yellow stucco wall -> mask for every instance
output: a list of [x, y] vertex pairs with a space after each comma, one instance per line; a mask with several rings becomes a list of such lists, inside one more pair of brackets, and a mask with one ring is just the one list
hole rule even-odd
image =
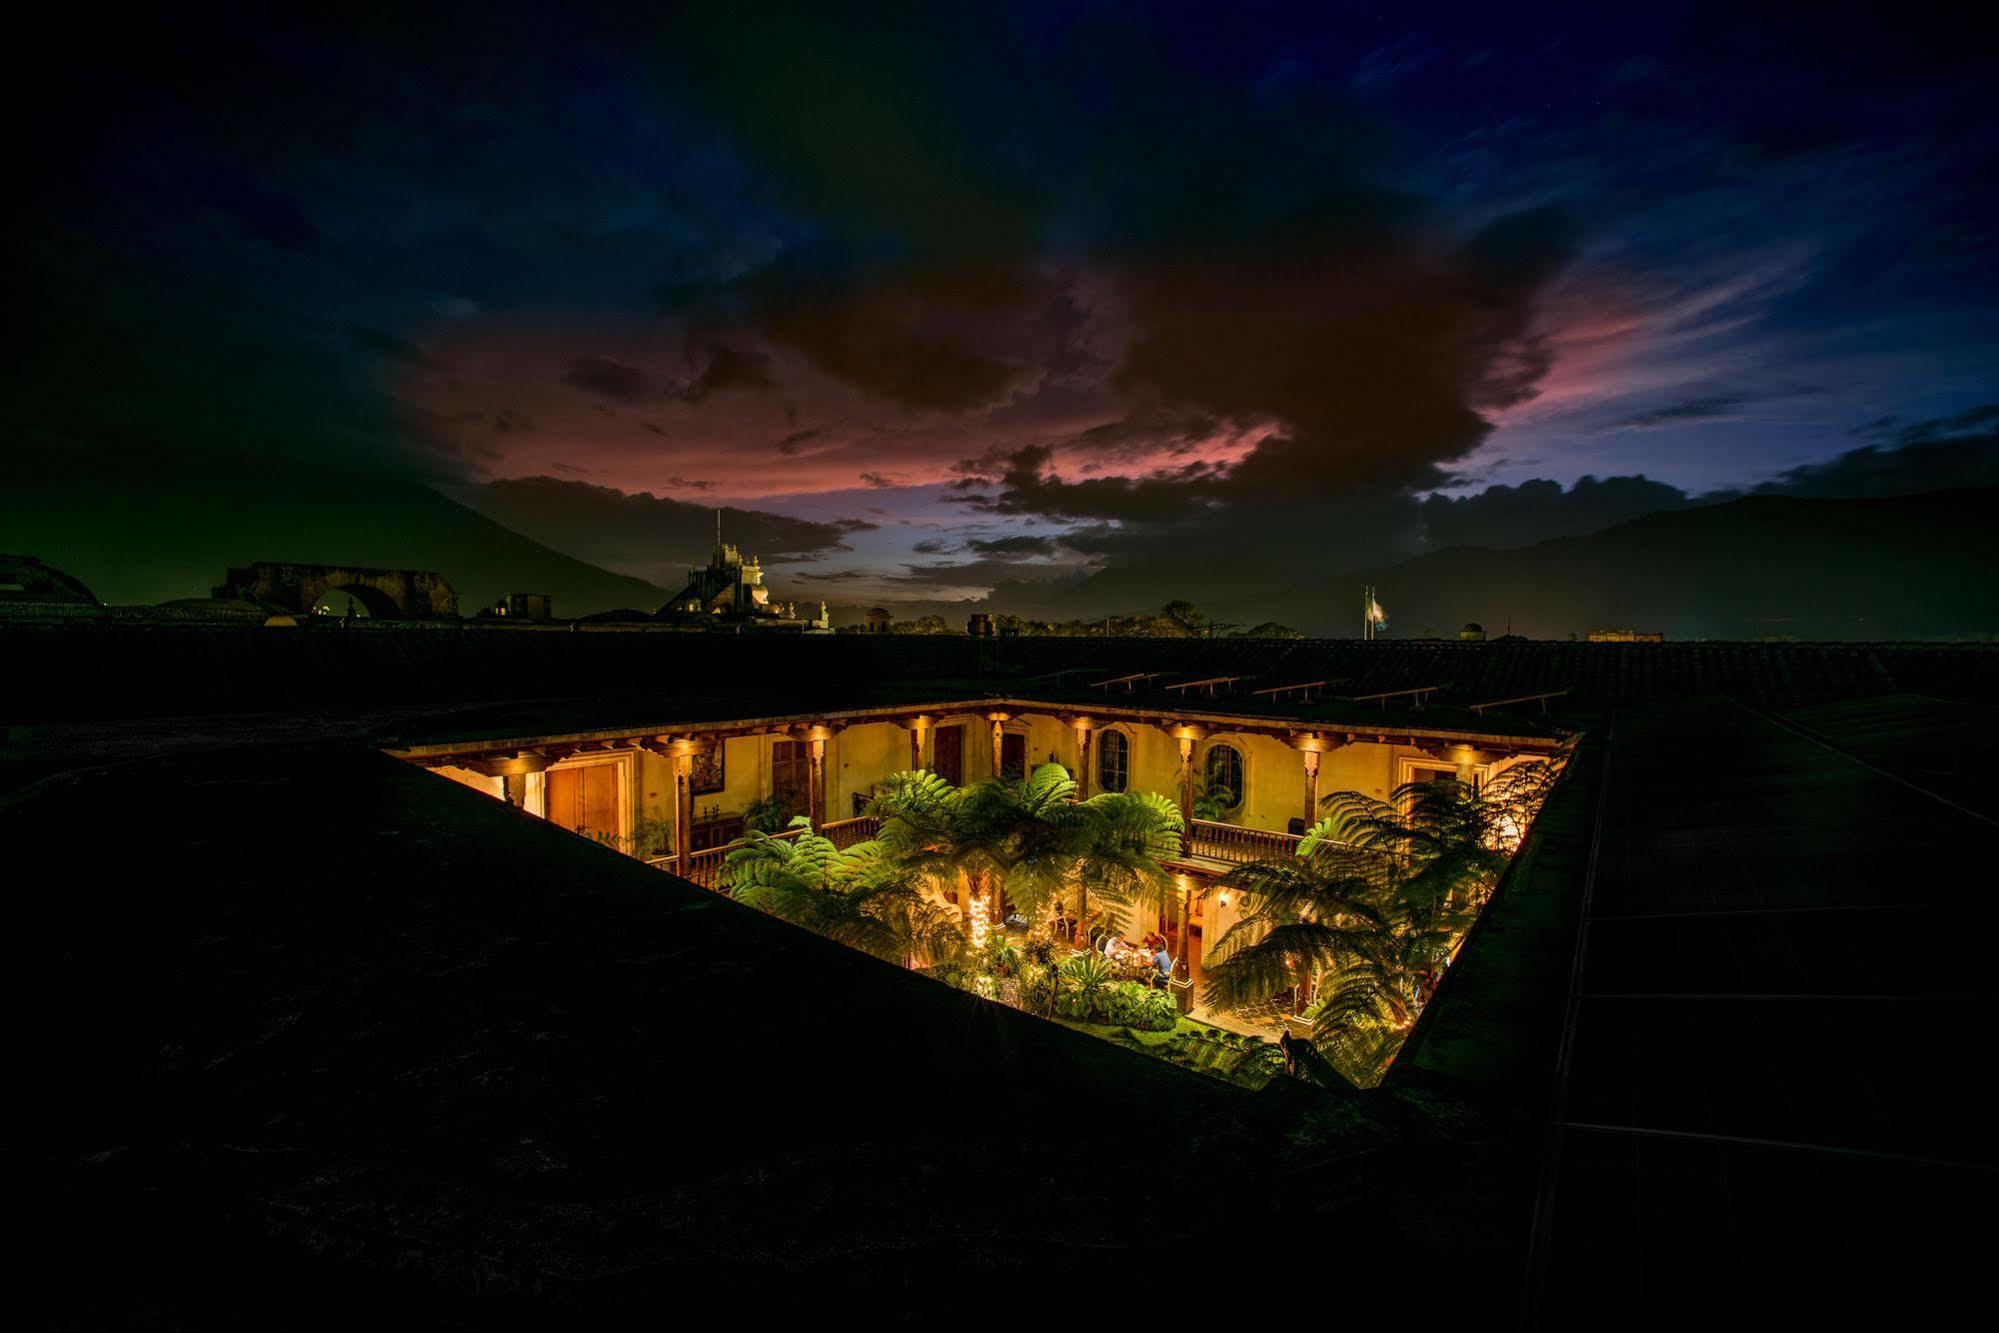
[[[1242, 754], [1245, 792], [1228, 822], [1280, 832], [1304, 815], [1302, 755], [1278, 737], [1217, 730], [1194, 746], [1196, 782], [1204, 775], [1207, 753], [1218, 744], [1232, 745]], [[826, 743], [826, 818], [850, 818], [854, 801], [888, 776], [910, 768], [910, 732], [898, 723], [874, 722], [847, 727]], [[1381, 799], [1410, 778], [1472, 758], [1468, 752], [1447, 752], [1442, 759], [1410, 746], [1357, 741], [1321, 755], [1318, 795], [1350, 790]], [[1179, 743], [1164, 729], [1147, 724], [1099, 721], [1093, 735], [1089, 791], [1099, 792], [1103, 734], [1118, 731], [1129, 741], [1128, 790], [1151, 790], [1178, 801]], [[774, 737], [725, 738], [725, 789], [693, 796], [692, 817], [741, 813], [772, 790]], [[628, 752], [631, 827], [653, 820], [671, 824], [673, 813], [672, 761], [648, 751]], [[1030, 768], [1054, 760], [1075, 771], [1079, 765], [1075, 732], [1070, 724], [1053, 713], [1021, 713], [1003, 722], [1005, 732], [1024, 735]], [[964, 728], [964, 780], [975, 784], [994, 773], [990, 719], [983, 713], [939, 714], [935, 726]], [[435, 771], [496, 799], [503, 799], [502, 781], [449, 765]], [[541, 775], [532, 775], [526, 785], [527, 809], [543, 814]], [[1509, 762], [1459, 769], [1489, 777]], [[925, 745], [924, 766], [934, 763], [934, 743]]]

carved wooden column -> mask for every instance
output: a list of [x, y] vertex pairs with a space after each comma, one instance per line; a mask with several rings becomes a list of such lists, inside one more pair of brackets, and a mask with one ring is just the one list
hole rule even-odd
[[1293, 733], [1288, 742], [1301, 753], [1304, 777], [1303, 790], [1303, 822], [1308, 829], [1317, 822], [1320, 768], [1322, 755], [1340, 747], [1344, 741], [1317, 733]]
[[909, 726], [911, 747], [911, 771], [922, 771], [925, 767], [924, 752], [927, 733], [933, 721], [928, 715], [920, 715], [910, 720]]
[[674, 784], [674, 847], [677, 871], [684, 877], [689, 876], [692, 835], [691, 831], [692, 817], [691, 777], [695, 747], [693, 741], [683, 740], [675, 743], [670, 757]]
[[1092, 718], [1080, 717], [1073, 720], [1078, 758], [1077, 782], [1079, 799], [1087, 799], [1090, 793], [1091, 777], [1091, 754], [1094, 728]]
[[1003, 713], [988, 714], [991, 725], [991, 747], [992, 773], [996, 778], [1003, 775], [1003, 750], [1004, 724], [1010, 715]]
[[669, 766], [673, 788], [672, 818], [673, 822], [672, 854], [675, 872], [688, 877], [691, 851], [693, 803], [691, 792], [692, 759], [711, 745], [723, 743], [716, 739], [661, 735], [638, 743], [638, 749], [663, 758]]
[[1189, 724], [1173, 727], [1171, 733], [1178, 742], [1180, 759], [1179, 787], [1180, 807], [1183, 822], [1182, 839], [1182, 854], [1190, 852], [1193, 839], [1193, 756], [1195, 744], [1204, 734], [1201, 728]]
[[826, 740], [822, 737], [814, 734], [808, 741], [808, 815], [816, 829], [824, 823], [825, 778], [824, 773]]

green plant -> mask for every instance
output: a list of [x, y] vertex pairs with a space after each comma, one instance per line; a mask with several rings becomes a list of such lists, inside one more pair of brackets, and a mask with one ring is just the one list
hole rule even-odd
[[868, 809], [882, 821], [879, 838], [891, 857], [911, 872], [949, 886], [968, 879], [973, 898], [1001, 892], [1031, 919], [1039, 918], [1059, 895], [1076, 892], [1079, 914], [1087, 911], [1091, 894], [1113, 909], [1139, 899], [1163, 902], [1175, 882], [1161, 863], [1178, 850], [1179, 814], [1171, 803], [1153, 793], [1106, 793], [1078, 802], [1076, 783], [1060, 764], [1045, 764], [1024, 777], [995, 779], [960, 790], [927, 771], [896, 774], [882, 783]]
[[[1238, 891], [1244, 906], [1239, 920], [1208, 950], [1206, 1001], [1222, 1008], [1240, 1008], [1310, 983], [1316, 990], [1307, 1012], [1313, 1023], [1311, 1043], [1341, 1074], [1364, 1087], [1375, 1083], [1420, 1009], [1419, 974], [1450, 952], [1475, 917], [1554, 780], [1561, 756], [1554, 761], [1528, 761], [1504, 772], [1482, 789], [1450, 779], [1404, 785], [1385, 802], [1358, 792], [1333, 793], [1322, 804], [1331, 813], [1310, 829], [1291, 855], [1233, 868], [1210, 887]], [[1252, 1046], [1237, 1053], [1245, 1061], [1268, 1060]]]
[[746, 828], [753, 832], [773, 834], [783, 831], [792, 822], [793, 814], [788, 804], [774, 795], [756, 800], [746, 807], [744, 816]]
[[925, 897], [898, 865], [882, 856], [879, 844], [865, 841], [842, 850], [799, 818], [797, 837], [779, 840], [757, 831], [726, 853], [721, 882], [740, 901], [887, 960], [911, 966], [954, 961], [964, 944], [955, 913]]
[[1019, 995], [1021, 1006], [1030, 1013], [1047, 1014], [1052, 1007], [1056, 991], [1056, 975], [1053, 969], [1041, 964], [1031, 962], [1023, 966], [1019, 974]]
[[1064, 962], [1059, 969], [1065, 991], [1077, 1000], [1081, 1011], [1077, 1016], [1084, 1017], [1101, 1005], [1101, 995], [1115, 981], [1115, 969], [1107, 960], [1092, 952], [1085, 952], [1073, 956]]
[[641, 858], [664, 856], [672, 852], [674, 825], [672, 818], [642, 818], [637, 824], [632, 837], [631, 855]]
[[987, 970], [997, 977], [1013, 977], [1020, 968], [1023, 958], [1022, 950], [1002, 935], [995, 932], [989, 939], [986, 951], [985, 964]]
[[1194, 818], [1210, 822], [1224, 822], [1239, 803], [1238, 795], [1228, 786], [1220, 784], [1204, 784], [1194, 793], [1191, 809]]

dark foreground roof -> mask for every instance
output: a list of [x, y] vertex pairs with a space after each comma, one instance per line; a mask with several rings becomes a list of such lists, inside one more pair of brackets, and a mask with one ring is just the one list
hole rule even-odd
[[35, 1127], [21, 1140], [43, 1184], [27, 1208], [61, 1259], [49, 1287], [77, 1323], [119, 1322], [143, 1310], [197, 1329], [261, 1308], [271, 1325], [347, 1327], [392, 1307], [402, 1323], [617, 1323], [728, 1296], [739, 1312], [848, 1307], [910, 1317], [989, 1301], [1000, 1287], [1062, 1301], [1107, 1287], [1147, 1311], [1189, 1254], [1248, 1269], [1274, 1263], [1269, 1243], [1316, 1228], [1380, 1266], [1418, 1252], [1420, 1222], [1374, 1208], [1399, 1151], [1383, 1117], [1359, 1103], [1293, 1082], [1255, 1095], [982, 1001], [753, 913], [429, 774], [368, 752], [235, 752], [50, 779], [0, 809], [0, 835], [25, 865], [14, 911], [37, 1039], [17, 1086]]
[[1532, 1326], [1583, 1326], [1635, 1312], [1670, 1323], [1762, 1309], [1785, 1316], [1942, 1313], [1974, 1283], [1987, 1230], [1961, 1211], [1988, 1192], [1999, 1168], [1983, 1086], [1998, 987], [1977, 943], [1988, 904], [1990, 820], [1733, 701], [1713, 700], [1622, 712], [1590, 742], [1393, 1074], [1392, 1085], [1517, 1106], [1534, 1179], [1520, 1182], [1520, 1225], [1531, 1228], [1524, 1297]]
[[[1887, 1309], [1905, 1318], [1944, 1308], [1982, 1275], [1980, 1205], [1995, 1168], [1982, 1092], [1996, 997], [1982, 949], [1993, 825], [1983, 778], [1992, 708], [1908, 691], [1977, 692], [1999, 656], [1987, 648], [1591, 649], [1569, 667], [1622, 659], [1643, 707], [1600, 688], [1577, 761], [1382, 1090], [1345, 1099], [1285, 1082], [1254, 1096], [978, 1001], [741, 909], [354, 743], [478, 711], [490, 723], [548, 708], [532, 685], [577, 681], [576, 709], [620, 706], [638, 677], [685, 702], [723, 669], [746, 698], [914, 690], [957, 660], [969, 694], [1036, 664], [950, 646], [830, 654], [804, 673], [787, 645], [575, 649], [576, 637], [522, 635], [487, 658], [475, 633], [89, 635], [19, 657], [0, 798], [25, 1053], [13, 1069], [30, 1130], [14, 1138], [24, 1211], [55, 1256], [35, 1269], [77, 1323], [271, 1324], [344, 1328], [391, 1307], [408, 1323], [608, 1326], [727, 1291], [740, 1311], [771, 1306], [990, 1323], [992, 1290], [1058, 1303], [1084, 1292], [1108, 1322], [1198, 1316], [1204, 1294], [1257, 1317], [1316, 1318], [1373, 1299], [1419, 1315], [1591, 1326]], [[1808, 710], [1792, 719], [1691, 693], [1710, 663]]]

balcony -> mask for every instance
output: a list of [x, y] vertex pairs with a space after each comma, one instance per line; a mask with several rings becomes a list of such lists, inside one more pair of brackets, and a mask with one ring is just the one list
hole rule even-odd
[[1173, 862], [1191, 869], [1218, 873], [1230, 866], [1293, 855], [1302, 838], [1296, 834], [1264, 830], [1195, 818], [1191, 823], [1191, 834], [1187, 852]]
[[[680, 857], [672, 854], [645, 859], [647, 865], [674, 873], [702, 887], [713, 890], [719, 888], [720, 872], [732, 844], [697, 851], [688, 856], [686, 866], [682, 868]], [[821, 826], [818, 832], [842, 849], [873, 838], [879, 830], [879, 820], [870, 815], [829, 822]], [[769, 836], [781, 840], [796, 839], [804, 830], [789, 829]]]

